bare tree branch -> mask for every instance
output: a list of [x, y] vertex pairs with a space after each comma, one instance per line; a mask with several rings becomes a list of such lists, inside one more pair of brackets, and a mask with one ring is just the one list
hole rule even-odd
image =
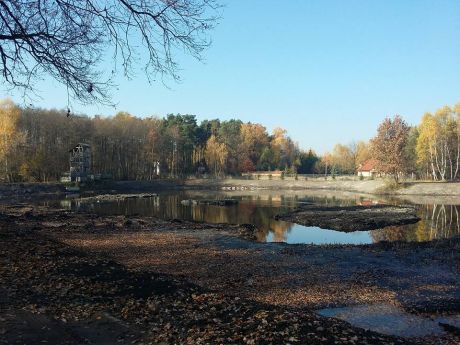
[[[200, 61], [202, 52], [210, 45], [208, 33], [216, 24], [219, 6], [215, 0], [0, 0], [0, 76], [10, 87], [33, 91], [34, 85], [43, 75], [48, 74], [68, 88], [71, 97], [83, 103], [110, 103], [109, 91], [113, 85], [111, 79], [119, 64], [127, 77], [133, 74], [138, 59], [146, 59], [144, 69], [149, 79], [168, 76], [178, 80], [178, 65], [175, 58], [178, 49], [182, 49]], [[107, 58], [107, 53], [112, 59], [112, 68], [103, 65]]]

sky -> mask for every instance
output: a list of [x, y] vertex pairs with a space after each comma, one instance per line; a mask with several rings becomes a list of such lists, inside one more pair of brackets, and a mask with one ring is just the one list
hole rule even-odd
[[[204, 54], [204, 63], [180, 55], [182, 82], [166, 81], [167, 87], [161, 82], [150, 83], [140, 72], [131, 80], [117, 78], [118, 89], [113, 92], [113, 101], [117, 103], [116, 108], [95, 105], [85, 106], [73, 103], [72, 110], [77, 113], [112, 115], [119, 111], [126, 111], [141, 117], [155, 115], [162, 117], [169, 113], [195, 114], [199, 120], [218, 118], [225, 120], [234, 118], [263, 124], [269, 131], [278, 126], [285, 128], [302, 149], [312, 148], [319, 153], [330, 151], [336, 143], [346, 144], [359, 140], [367, 140], [375, 135], [378, 124], [386, 117], [399, 114], [411, 125], [417, 124], [424, 112], [432, 112], [444, 105], [452, 105], [460, 101], [460, 1], [389, 0], [385, 1], [280, 0], [226, 0], [218, 26], [211, 34], [213, 44]], [[48, 108], [67, 108], [67, 97], [64, 87], [46, 77], [38, 86], [40, 98], [35, 101], [34, 106]], [[7, 94], [17, 102], [21, 102], [19, 94]]]

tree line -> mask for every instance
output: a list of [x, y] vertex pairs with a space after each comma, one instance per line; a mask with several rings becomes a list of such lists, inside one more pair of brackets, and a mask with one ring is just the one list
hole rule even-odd
[[384, 119], [377, 129], [377, 134], [370, 140], [335, 145], [332, 151], [319, 156], [311, 149], [302, 151], [283, 128], [275, 128], [270, 135], [264, 125], [234, 119], [226, 121], [215, 119], [198, 122], [194, 115], [170, 114], [163, 118], [154, 117], [140, 118], [122, 111], [112, 117], [73, 115], [69, 116], [65, 110], [53, 110], [19, 107], [10, 100], [2, 100], [0, 104], [0, 179], [4, 181], [50, 181], [59, 179], [62, 173], [69, 170], [69, 150], [79, 142], [91, 144], [94, 173], [109, 174], [115, 179], [151, 180], [157, 178], [157, 167], [160, 167], [161, 177], [182, 177], [199, 174], [211, 174], [216, 176], [237, 175], [248, 172], [281, 170], [287, 173], [302, 174], [356, 174], [356, 169], [370, 159], [375, 161], [377, 171], [392, 176], [397, 180], [408, 175], [419, 179], [444, 180], [456, 180], [460, 173], [460, 102], [452, 107], [444, 106], [433, 114], [427, 113], [423, 116], [419, 125], [410, 126], [399, 116]]
[[451, 107], [445, 106], [440, 108], [434, 113], [425, 113], [417, 126], [409, 126], [401, 116], [396, 115], [392, 118], [385, 118], [379, 126], [376, 134], [368, 143], [362, 142], [346, 146], [339, 144], [335, 146], [333, 152], [324, 154], [320, 159], [319, 164], [329, 169], [344, 172], [350, 172], [368, 159], [373, 159], [375, 163], [375, 170], [384, 175], [394, 177], [396, 181], [403, 177], [410, 176], [417, 179], [432, 180], [438, 181], [457, 180], [460, 172], [460, 102]]
[[151, 117], [140, 118], [122, 111], [111, 117], [73, 115], [69, 116], [65, 110], [51, 110], [31, 108], [20, 108], [10, 100], [2, 100], [0, 104], [0, 178], [5, 181], [50, 181], [59, 179], [62, 173], [69, 170], [69, 150], [80, 141], [91, 145], [93, 160], [92, 172], [110, 174], [115, 179], [151, 180], [157, 178], [157, 168], [159, 164], [162, 177], [182, 177], [196, 174], [233, 175], [260, 170], [282, 170], [288, 172], [313, 173], [319, 157], [311, 150], [303, 152], [283, 128], [275, 128], [272, 134], [268, 133], [265, 127], [260, 124], [235, 120], [221, 121], [217, 119], [198, 122], [194, 115], [169, 114], [164, 118]]

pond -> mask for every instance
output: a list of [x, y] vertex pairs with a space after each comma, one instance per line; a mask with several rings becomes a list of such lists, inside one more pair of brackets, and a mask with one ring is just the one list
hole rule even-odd
[[460, 315], [449, 315], [430, 317], [426, 317], [408, 313], [398, 307], [388, 304], [375, 304], [373, 305], [362, 305], [346, 307], [321, 309], [318, 314], [324, 316], [337, 318], [348, 322], [355, 326], [380, 333], [405, 337], [421, 337], [429, 335], [440, 335], [446, 333], [443, 324], [456, 327], [460, 327]]
[[[429, 241], [435, 239], [449, 238], [460, 235], [460, 205], [446, 205], [442, 204], [416, 205], [421, 221], [411, 225], [387, 227], [383, 229], [368, 231], [359, 231], [348, 233], [315, 227], [309, 227], [287, 222], [274, 220], [275, 215], [297, 207], [303, 203], [315, 203], [323, 205], [338, 205], [342, 206], [387, 203], [397, 204], [398, 202], [372, 198], [344, 195], [334, 196], [313, 196], [306, 193], [281, 193], [273, 191], [247, 191], [246, 193], [185, 191], [168, 191], [149, 198], [130, 199], [106, 202], [83, 202], [76, 198], [62, 200], [59, 205], [75, 211], [92, 212], [102, 215], [132, 215], [153, 216], [165, 219], [178, 219], [218, 223], [240, 224], [247, 223], [254, 224], [258, 229], [257, 240], [261, 242], [311, 243], [316, 244], [367, 244], [383, 241]], [[227, 199], [229, 198], [238, 200], [238, 204], [226, 206], [204, 205], [183, 205], [180, 201], [191, 199]]]

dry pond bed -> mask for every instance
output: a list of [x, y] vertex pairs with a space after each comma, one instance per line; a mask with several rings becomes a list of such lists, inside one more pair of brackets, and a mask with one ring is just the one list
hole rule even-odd
[[167, 221], [149, 217], [101, 216], [22, 205], [0, 206], [0, 317], [0, 343], [37, 343], [42, 340], [60, 339], [63, 344], [91, 343], [226, 344], [392, 344], [405, 343], [434, 344], [456, 344], [460, 341], [455, 329], [436, 336], [406, 338], [384, 335], [354, 327], [342, 321], [317, 315], [314, 311], [320, 308], [385, 302], [419, 314], [460, 312], [460, 245], [458, 240], [427, 243], [387, 243], [365, 246], [327, 246], [268, 244], [258, 243], [242, 238], [248, 227], [178, 221]]

